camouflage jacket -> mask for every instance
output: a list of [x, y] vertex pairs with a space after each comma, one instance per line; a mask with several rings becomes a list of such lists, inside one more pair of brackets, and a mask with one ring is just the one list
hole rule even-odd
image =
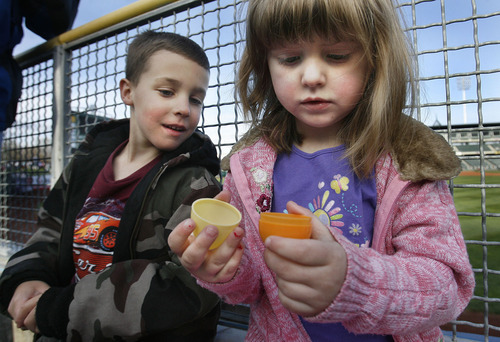
[[214, 176], [219, 172], [219, 163], [214, 146], [206, 135], [196, 132], [175, 151], [165, 153], [162, 159], [140, 182], [127, 201], [117, 234], [112, 266], [97, 274], [89, 274], [76, 284], [72, 281], [75, 271], [72, 254], [75, 218], [82, 207], [91, 187], [110, 154], [129, 134], [128, 119], [99, 124], [89, 133], [41, 207], [39, 213], [39, 228], [24, 248], [11, 257], [0, 279], [0, 305], [4, 315], [16, 286], [27, 280], [41, 280], [52, 286], [40, 297], [36, 312], [37, 324], [42, 334], [69, 341], [211, 341], [215, 336], [219, 313], [219, 297], [198, 286], [195, 280], [181, 265], [175, 254], [170, 251], [167, 242], [168, 233], [181, 221], [189, 216], [191, 203], [198, 198], [215, 196], [221, 188]]

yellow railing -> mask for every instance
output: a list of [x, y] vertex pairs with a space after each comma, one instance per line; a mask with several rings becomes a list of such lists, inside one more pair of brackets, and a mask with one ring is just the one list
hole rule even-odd
[[[16, 56], [16, 59], [20, 62], [28, 59], [35, 54], [48, 51], [59, 45], [71, 42], [77, 39], [83, 38], [107, 28], [133, 18], [137, 16], [151, 11], [167, 4], [175, 2], [179, 0], [137, 0], [137, 1], [96, 19], [83, 25], [68, 31], [43, 43]], [[83, 7], [86, 4], [82, 3]]]

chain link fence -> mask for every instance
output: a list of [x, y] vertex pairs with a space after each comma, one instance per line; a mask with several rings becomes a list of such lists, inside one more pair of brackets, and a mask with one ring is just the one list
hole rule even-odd
[[[49, 49], [37, 48], [18, 57], [23, 69], [24, 84], [15, 124], [5, 132], [0, 163], [0, 255], [7, 256], [20, 249], [34, 232], [38, 207], [89, 128], [103, 120], [128, 117], [127, 107], [121, 101], [118, 84], [124, 76], [126, 46], [138, 33], [148, 29], [176, 32], [192, 38], [206, 50], [211, 63], [210, 85], [199, 127], [212, 138], [222, 158], [248, 127], [240, 115], [235, 98], [234, 82], [244, 41], [245, 2], [240, 0], [195, 1], [182, 0], [147, 12]], [[498, 60], [500, 53], [500, 2], [491, 0], [399, 0], [399, 6], [417, 55], [420, 85], [417, 118], [445, 136], [462, 160], [464, 173], [450, 183], [477, 279], [475, 296], [465, 313], [445, 327], [452, 339], [463, 333], [472, 333], [487, 341], [500, 335], [500, 118], [498, 114], [500, 107], [500, 72]]]

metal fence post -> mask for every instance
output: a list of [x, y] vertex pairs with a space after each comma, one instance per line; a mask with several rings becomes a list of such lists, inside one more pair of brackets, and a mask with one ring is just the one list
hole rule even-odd
[[70, 111], [68, 99], [70, 98], [69, 89], [69, 75], [70, 66], [69, 53], [63, 44], [55, 48], [54, 53], [54, 77], [53, 100], [53, 132], [52, 151], [51, 158], [52, 162], [51, 173], [51, 187], [55, 184], [64, 167], [64, 162], [68, 152], [66, 146], [68, 139], [66, 127], [68, 127], [68, 114]]

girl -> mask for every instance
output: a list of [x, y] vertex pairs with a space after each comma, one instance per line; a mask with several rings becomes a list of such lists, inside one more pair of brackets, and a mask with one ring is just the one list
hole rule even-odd
[[[195, 226], [190, 219], [181, 223], [169, 237], [169, 244], [186, 268], [197, 277], [201, 285], [218, 294], [228, 303], [248, 303], [252, 306], [247, 341], [440, 341], [443, 337], [439, 326], [457, 317], [471, 299], [474, 286], [473, 274], [446, 179], [456, 176], [460, 170], [460, 163], [446, 142], [423, 125], [402, 114], [407, 98], [412, 105], [414, 76], [407, 43], [391, 0], [249, 0], [246, 47], [242, 58], [238, 88], [244, 111], [252, 120], [252, 128], [234, 148], [230, 160], [230, 169], [220, 198], [231, 201], [243, 214], [242, 225], [215, 251], [207, 251], [217, 232], [210, 226], [196, 238], [189, 236]], [[258, 231], [259, 214], [265, 211], [286, 211], [313, 217], [313, 231], [311, 240], [296, 240], [272, 236], [261, 242]]]

